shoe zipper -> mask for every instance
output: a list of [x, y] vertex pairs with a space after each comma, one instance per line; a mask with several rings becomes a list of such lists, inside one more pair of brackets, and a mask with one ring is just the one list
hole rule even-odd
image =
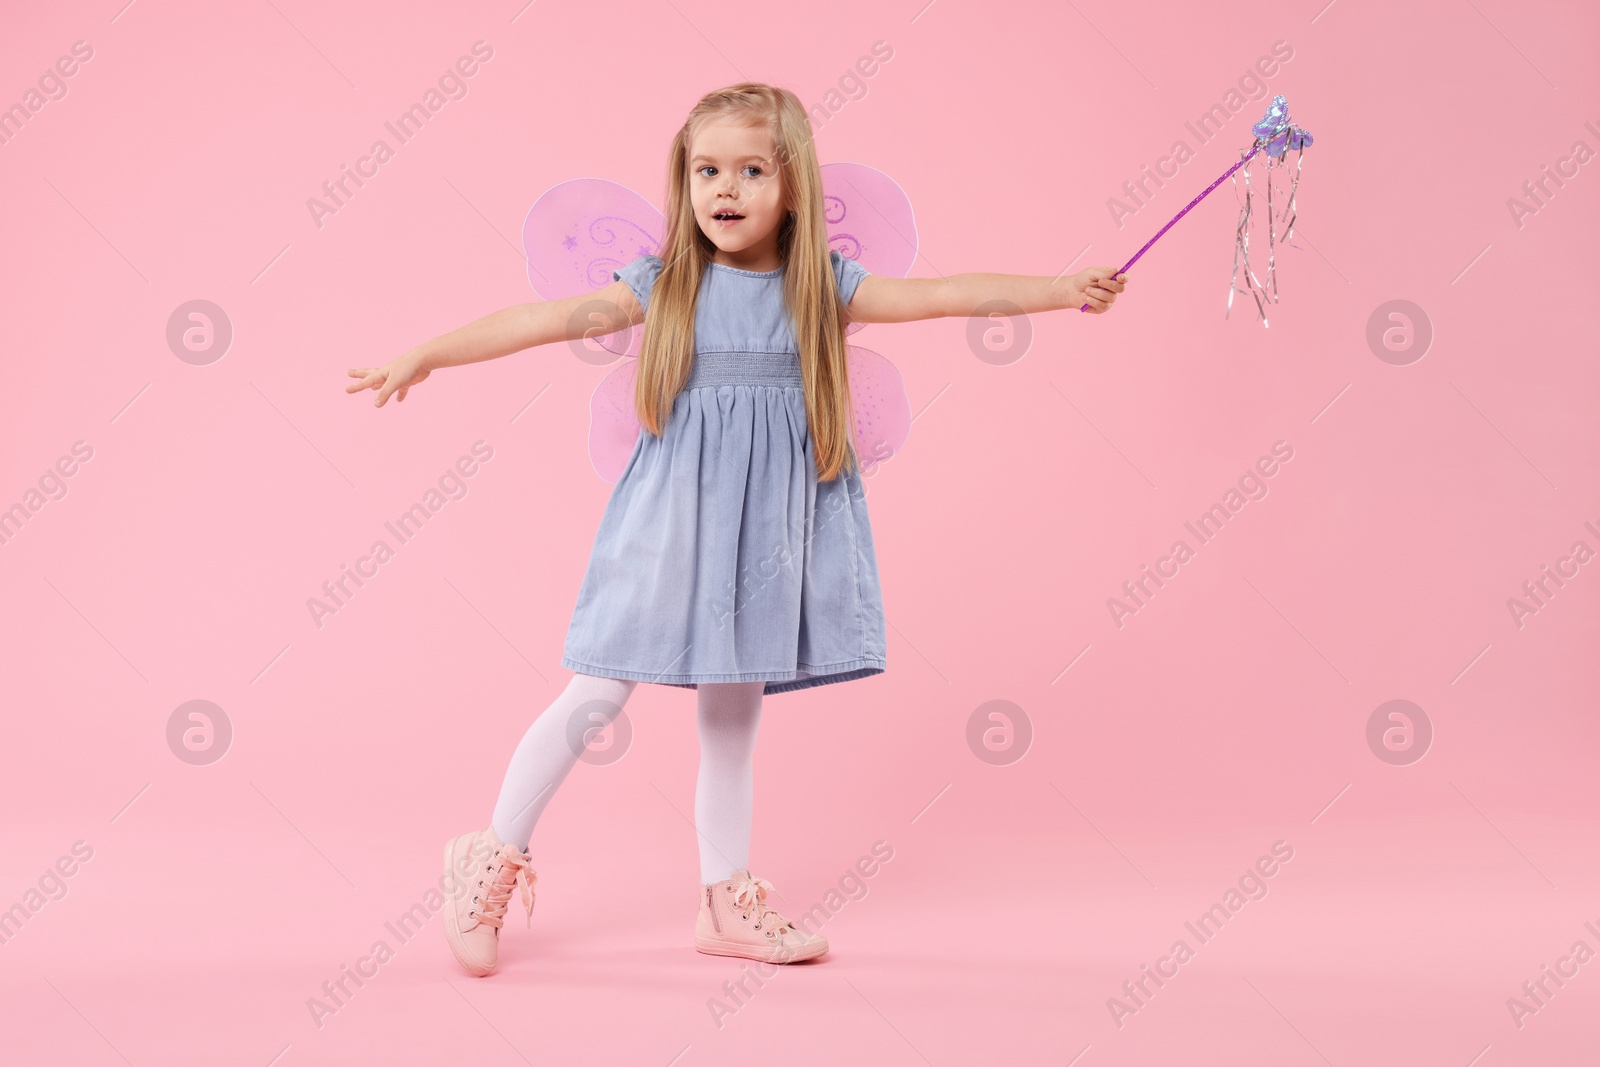
[[706, 886], [706, 899], [715, 931], [720, 934], [721, 931], [714, 900], [713, 886]]

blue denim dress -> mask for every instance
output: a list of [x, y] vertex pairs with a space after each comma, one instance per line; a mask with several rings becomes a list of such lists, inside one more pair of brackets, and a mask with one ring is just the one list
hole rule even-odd
[[[660, 438], [643, 430], [603, 512], [565, 643], [562, 666], [580, 673], [693, 688], [703, 682], [765, 681], [764, 694], [780, 693], [880, 674], [886, 669], [885, 623], [879, 576], [862, 479], [855, 469], [829, 482], [818, 481], [797, 349], [782, 290], [783, 269], [758, 273], [711, 263], [704, 272], [697, 302], [693, 367]], [[645, 254], [616, 271], [645, 308], [664, 261]], [[847, 304], [867, 270], [835, 250], [830, 254], [841, 297]]]

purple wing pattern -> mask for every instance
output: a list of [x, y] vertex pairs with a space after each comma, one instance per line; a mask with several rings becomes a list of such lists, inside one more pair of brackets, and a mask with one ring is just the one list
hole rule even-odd
[[[612, 272], [642, 255], [656, 253], [664, 232], [664, 220], [659, 210], [627, 187], [603, 179], [587, 178], [568, 180], [551, 188], [530, 208], [522, 230], [530, 284], [543, 300], [555, 300], [590, 292], [612, 282]], [[598, 337], [592, 344], [615, 355], [637, 355], [639, 330]], [[618, 351], [612, 345], [626, 339], [630, 351]]]
[[[899, 185], [879, 170], [854, 163], [832, 163], [821, 168], [830, 249], [856, 261], [873, 274], [904, 278], [915, 261], [917, 250], [916, 228], [910, 201]], [[866, 323], [851, 323], [846, 330], [851, 334], [863, 328]]]
[[855, 430], [853, 439], [862, 471], [867, 472], [884, 460], [889, 459], [902, 448], [909, 434], [912, 416], [908, 397], [902, 377], [891, 361], [881, 355], [859, 346], [849, 345], [847, 349], [848, 365]]
[[656, 253], [665, 230], [660, 211], [631, 189], [606, 179], [585, 178], [569, 180], [551, 188], [530, 208], [523, 229], [530, 283], [543, 299], [550, 300], [588, 292], [612, 281], [611, 272], [641, 255]]
[[[603, 179], [585, 178], [564, 182], [548, 190], [530, 209], [523, 230], [530, 285], [546, 301], [589, 292], [612, 282], [611, 272], [641, 255], [657, 254], [666, 225], [660, 211], [629, 188]], [[898, 184], [881, 172], [861, 164], [837, 163], [821, 167], [830, 247], [876, 274], [904, 278], [915, 259], [917, 247], [915, 224], [910, 202]], [[847, 346], [855, 427], [854, 444], [864, 472], [900, 451], [909, 435], [911, 414], [903, 379], [890, 360], [863, 347]], [[591, 398], [590, 459], [600, 477], [614, 484], [625, 468], [642, 430], [634, 411], [633, 396], [640, 329], [595, 338], [597, 348], [622, 359], [597, 386]], [[851, 323], [847, 331], [853, 334], [867, 324]]]

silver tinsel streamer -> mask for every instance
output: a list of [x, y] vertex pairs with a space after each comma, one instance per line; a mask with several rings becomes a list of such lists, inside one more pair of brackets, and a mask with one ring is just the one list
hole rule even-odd
[[[1239, 175], [1243, 175], [1241, 209], [1236, 228], [1235, 257], [1225, 319], [1230, 312], [1235, 292], [1248, 290], [1254, 299], [1264, 328], [1270, 328], [1265, 304], [1278, 302], [1276, 270], [1276, 245], [1281, 240], [1292, 248], [1293, 227], [1297, 216], [1296, 197], [1305, 144], [1312, 143], [1309, 135], [1289, 138], [1289, 146], [1295, 149], [1295, 166], [1285, 198], [1281, 192], [1277, 194], [1283, 205], [1281, 213], [1274, 210], [1274, 180], [1286, 165], [1282, 148], [1278, 154], [1258, 153], [1259, 145], [1244, 154], [1234, 178], [1236, 197], [1240, 188]], [[1265, 189], [1268, 254], [1265, 284], [1258, 278], [1250, 262], [1250, 229], [1256, 195], [1251, 187], [1250, 156], [1259, 154], [1264, 159], [1262, 181]], [[1242, 290], [1238, 283], [1242, 266], [1246, 287]], [[1280, 239], [1277, 227], [1280, 222], [1285, 223]]]

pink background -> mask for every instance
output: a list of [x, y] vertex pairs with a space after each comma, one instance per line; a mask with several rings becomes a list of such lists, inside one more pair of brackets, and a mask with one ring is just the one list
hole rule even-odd
[[[1507, 203], [1581, 142], [1600, 150], [1595, 9], [1582, 3], [876, 4], [312, 4], [117, 3], [14, 12], [0, 46], [0, 104], [18, 101], [81, 39], [94, 53], [2, 149], [8, 259], [0, 508], [19, 502], [80, 439], [94, 454], [0, 551], [5, 722], [0, 909], [18, 903], [78, 840], [94, 852], [0, 949], [0, 1061], [91, 1064], [549, 1063], [891, 1063], [1540, 1065], [1594, 1056], [1600, 960], [1591, 960], [1519, 1028], [1506, 1003], [1581, 940], [1600, 951], [1595, 772], [1599, 563], [1590, 562], [1519, 629], [1505, 603], [1580, 540], [1600, 550], [1594, 358], [1598, 165], [1592, 160], [1519, 226]], [[1247, 296], [1224, 319], [1237, 203], [1229, 182], [1160, 240], [1109, 315], [1037, 314], [1026, 355], [1000, 366], [975, 357], [962, 318], [868, 327], [854, 338], [899, 365], [918, 416], [907, 448], [868, 482], [890, 631], [887, 675], [766, 701], [751, 866], [803, 913], [882, 840], [894, 855], [824, 927], [833, 953], [772, 978], [719, 1027], [707, 1007], [742, 963], [695, 953], [694, 695], [642, 685], [627, 708], [635, 736], [621, 761], [576, 768], [534, 834], [540, 896], [530, 931], [511, 909], [499, 973], [477, 982], [454, 966], [434, 918], [319, 1028], [306, 1005], [436, 881], [443, 840], [486, 824], [512, 746], [569, 677], [557, 659], [608, 487], [586, 459], [587, 400], [604, 371], [557, 345], [434, 375], [401, 405], [345, 395], [346, 375], [496, 309], [531, 300], [518, 233], [539, 193], [571, 177], [607, 176], [659, 203], [668, 139], [700, 93], [744, 78], [771, 81], [820, 106], [880, 40], [894, 51], [816, 130], [822, 160], [869, 163], [897, 179], [916, 206], [921, 276], [1118, 266], [1235, 159], [1274, 92], [1317, 140], [1305, 153], [1295, 248], [1278, 248], [1280, 302], [1264, 330]], [[481, 438], [494, 458], [343, 610], [316, 628], [305, 604]], [[1119, 630], [1105, 604], [1280, 439], [1294, 451], [1255, 500]], [[466, 88], [320, 229], [305, 205], [480, 39], [494, 48]], [[167, 747], [167, 720], [190, 699], [215, 701], [234, 729], [223, 759], [193, 767]], [[1420, 761], [1391, 766], [1367, 747], [1367, 719], [1394, 698], [1423, 708], [1435, 735]], [[216, 302], [234, 330], [226, 355], [204, 367], [178, 359], [166, 337], [173, 311], [195, 298]], [[968, 747], [968, 720], [987, 700], [1013, 701], [1034, 734], [1022, 758], [993, 766]], [[1368, 346], [1368, 321], [1392, 299], [1419, 306], [1435, 333], [1423, 358], [1397, 367]], [[1207, 945], [1184, 930], [1280, 840], [1294, 855]], [[1294, 50], [1207, 145], [1184, 126], [1225, 97], [1280, 40]], [[1106, 203], [1182, 138], [1198, 153], [1119, 229]], [[1119, 1028], [1106, 1003], [1182, 937], [1196, 955]]]

